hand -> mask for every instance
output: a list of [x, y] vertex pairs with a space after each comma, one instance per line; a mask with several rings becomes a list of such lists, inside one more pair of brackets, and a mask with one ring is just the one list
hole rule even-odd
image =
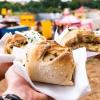
[[5, 77], [7, 81], [8, 85], [8, 87], [5, 93], [3, 94], [14, 94], [20, 97], [21, 99], [26, 100], [53, 100], [51, 99], [46, 95], [36, 91], [32, 89], [30, 85], [20, 76], [16, 73], [14, 72], [14, 68], [12, 67], [10, 68], [9, 69], [6, 74]]
[[5, 76], [5, 74], [8, 69], [13, 63], [9, 62], [5, 62], [7, 63], [0, 63], [0, 80], [2, 80]]

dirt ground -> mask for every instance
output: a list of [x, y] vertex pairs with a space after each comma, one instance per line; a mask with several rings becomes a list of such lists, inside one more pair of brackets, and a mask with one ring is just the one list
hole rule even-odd
[[[86, 95], [81, 97], [80, 96], [80, 100], [100, 100], [100, 54], [99, 57], [92, 58], [88, 59], [86, 69], [87, 67], [87, 72], [89, 79], [92, 91]], [[7, 86], [5, 79], [4, 81], [3, 79], [0, 83], [0, 93], [4, 92], [6, 90]]]

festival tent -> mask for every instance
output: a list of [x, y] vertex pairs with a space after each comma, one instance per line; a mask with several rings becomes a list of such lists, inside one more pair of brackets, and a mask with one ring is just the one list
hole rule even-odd
[[81, 25], [81, 21], [79, 19], [72, 15], [67, 15], [69, 16], [65, 16], [58, 20], [56, 20], [57, 25], [59, 23], [61, 25], [68, 25], [80, 27]]

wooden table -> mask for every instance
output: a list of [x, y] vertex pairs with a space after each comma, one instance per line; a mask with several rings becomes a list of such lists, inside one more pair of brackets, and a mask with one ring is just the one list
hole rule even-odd
[[82, 100], [100, 100], [100, 59], [92, 58], [90, 59], [88, 59], [87, 64], [87, 72], [89, 79], [92, 91], [90, 92], [92, 93], [90, 93], [85, 96], [83, 96], [79, 99]]

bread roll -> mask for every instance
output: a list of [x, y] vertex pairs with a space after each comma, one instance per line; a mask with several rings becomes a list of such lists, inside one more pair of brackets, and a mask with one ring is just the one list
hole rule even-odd
[[69, 48], [62, 47], [55, 42], [53, 41], [45, 41], [43, 42], [42, 42], [38, 44], [32, 49], [31, 49], [29, 53], [28, 51], [27, 58], [26, 65], [25, 65], [29, 75], [32, 81], [33, 81], [48, 83], [62, 85], [73, 85], [73, 77], [75, 69], [75, 66], [72, 53], [71, 49]]
[[64, 38], [60, 41], [61, 43], [59, 44], [63, 44], [65, 46], [71, 47], [73, 49], [74, 47], [74, 49], [82, 47], [86, 47], [87, 50], [92, 51], [99, 52], [100, 50], [100, 37], [95, 35], [95, 33], [90, 31], [82, 30], [73, 30], [69, 32], [63, 37]]
[[7, 38], [7, 41], [6, 39], [4, 49], [5, 53], [10, 54], [11, 54], [12, 50], [14, 46], [16, 47], [20, 47], [25, 46], [28, 42], [26, 37], [22, 35], [18, 34], [15, 34]]

